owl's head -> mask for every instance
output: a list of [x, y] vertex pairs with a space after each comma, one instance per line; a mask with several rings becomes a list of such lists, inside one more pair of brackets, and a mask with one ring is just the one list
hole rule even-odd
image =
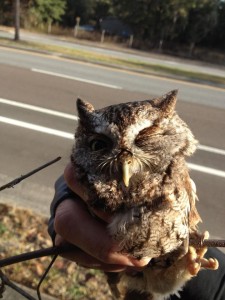
[[159, 173], [163, 173], [176, 155], [183, 156], [190, 155], [195, 151], [197, 142], [194, 138], [188, 126], [180, 119], [175, 111], [175, 107], [177, 98], [177, 89], [161, 97], [150, 100], [130, 102], [110, 106], [97, 110], [89, 103], [80, 99], [77, 100], [77, 108], [80, 120], [76, 134], [75, 133], [76, 142], [73, 150], [72, 159], [80, 169], [94, 178], [101, 176], [104, 181], [117, 180], [121, 180], [125, 186], [129, 186], [129, 183], [135, 175]]

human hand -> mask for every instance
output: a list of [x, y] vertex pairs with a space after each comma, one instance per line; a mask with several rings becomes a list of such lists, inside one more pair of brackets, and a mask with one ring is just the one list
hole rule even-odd
[[84, 267], [100, 269], [109, 272], [116, 272], [131, 268], [139, 268], [144, 266], [150, 261], [145, 259], [139, 260], [118, 253], [119, 247], [112, 239], [107, 232], [107, 225], [111, 219], [111, 215], [97, 210], [93, 211], [98, 218], [93, 217], [90, 213], [85, 202], [87, 199], [84, 188], [78, 183], [74, 175], [73, 169], [71, 164], [68, 164], [64, 172], [64, 177], [67, 184], [73, 192], [77, 195], [77, 199], [67, 199], [60, 203], [56, 210], [54, 227], [56, 232], [55, 244], [60, 245], [67, 242], [76, 246], [75, 250], [69, 253], [63, 254], [63, 257], [74, 261]]

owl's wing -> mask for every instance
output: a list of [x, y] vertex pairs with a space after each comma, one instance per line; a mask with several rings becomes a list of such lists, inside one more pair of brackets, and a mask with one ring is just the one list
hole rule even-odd
[[196, 230], [196, 227], [198, 223], [202, 221], [202, 220], [197, 210], [196, 204], [196, 200], [198, 200], [198, 198], [196, 192], [196, 186], [194, 182], [190, 177], [189, 180], [189, 181], [187, 185], [186, 184], [186, 189], [189, 199], [190, 206], [189, 219], [189, 225], [191, 230]]

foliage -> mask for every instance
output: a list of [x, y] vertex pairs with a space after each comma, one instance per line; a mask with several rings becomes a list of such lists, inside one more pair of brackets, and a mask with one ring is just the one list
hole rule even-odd
[[5, 1], [0, 1], [0, 24], [10, 25], [12, 17], [12, 2], [9, 0], [3, 0]]
[[48, 23], [46, 24], [50, 24], [54, 21], [59, 21], [64, 13], [65, 11], [66, 4], [65, 0], [33, 0], [30, 4], [29, 6], [28, 13], [30, 23], [34, 26], [42, 25]]
[[[168, 45], [175, 47], [175, 45], [185, 45], [189, 47], [191, 53], [196, 45], [204, 45], [204, 47], [211, 47], [224, 49], [225, 45], [225, 0], [191, 0], [187, 1], [183, 0], [21, 0], [21, 24], [24, 24], [24, 19], [28, 25], [37, 26], [47, 24], [58, 21], [61, 26], [73, 28], [76, 23], [76, 18], [80, 16], [80, 25], [90, 24], [98, 28], [100, 19], [110, 16], [117, 16], [120, 20], [129, 25], [133, 32], [135, 41], [139, 40], [152, 48], [162, 48]], [[0, 0], [0, 24], [13, 25], [13, 9], [12, 0]]]
[[100, 20], [104, 18], [110, 16], [114, 14], [114, 10], [111, 4], [111, 1], [109, 0], [96, 0], [98, 1], [94, 1], [94, 15], [91, 17], [96, 21], [96, 25], [99, 26]]
[[225, 1], [219, 1], [218, 5], [218, 9], [217, 14], [218, 14], [217, 19], [217, 23], [213, 30], [204, 40], [203, 38], [203, 44], [207, 46], [209, 45], [214, 48], [221, 47], [219, 48], [225, 50]]
[[156, 42], [161, 42], [164, 40], [174, 40], [175, 38], [179, 41], [183, 41], [183, 37], [185, 36], [187, 42], [194, 44], [201, 41], [213, 28], [217, 23], [217, 13], [220, 1], [214, 0], [191, 0], [187, 1], [177, 0], [130, 0], [128, 6], [128, 0], [113, 0], [114, 6], [118, 16], [130, 25], [137, 36], [142, 39], [149, 40], [154, 44]]
[[201, 41], [217, 24], [218, 16], [218, 1], [212, 0], [196, 0], [194, 1], [193, 1], [192, 5], [188, 13], [188, 19], [187, 26], [185, 30], [184, 35], [186, 39], [190, 44], [190, 54], [192, 54], [193, 49], [196, 43]]
[[118, 15], [132, 27], [134, 34], [140, 38], [146, 40], [150, 40], [154, 44], [163, 40], [167, 38], [172, 39], [177, 35], [184, 26], [186, 22], [188, 4], [185, 2], [177, 0], [137, 0], [131, 0], [129, 7], [126, 0], [113, 0]]
[[89, 23], [98, 24], [100, 19], [107, 16], [111, 14], [112, 6], [111, 0], [67, 0], [67, 8], [64, 16], [63, 17], [63, 22], [62, 22], [64, 26], [74, 26], [76, 23], [76, 17], [80, 17], [81, 21], [81, 24], [85, 24]]
[[95, 12], [94, 6], [96, 1], [92, 0], [67, 0], [67, 9], [66, 13], [64, 17], [64, 25], [68, 25], [67, 24], [74, 26], [76, 23], [76, 18], [79, 17], [80, 17], [82, 24], [85, 24], [90, 22]]

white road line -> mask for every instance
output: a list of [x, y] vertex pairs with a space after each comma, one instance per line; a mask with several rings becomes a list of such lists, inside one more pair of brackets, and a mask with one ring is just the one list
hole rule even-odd
[[[40, 113], [48, 114], [53, 116], [60, 117], [77, 121], [79, 120], [78, 116], [66, 113], [62, 113], [62, 112], [44, 108], [37, 106], [31, 105], [24, 103], [6, 99], [0, 98], [0, 103], [25, 109], [37, 112], [42, 112]], [[204, 145], [199, 145], [198, 148], [199, 150], [206, 151], [212, 153], [221, 155], [225, 155], [225, 150], [217, 148]]]
[[42, 107], [31, 105], [24, 103], [11, 100], [7, 100], [7, 99], [0, 98], [0, 103], [12, 106], [15, 106], [21, 108], [38, 112], [64, 118], [78, 121], [79, 118], [77, 116], [70, 114], [64, 113], [57, 111], [49, 109], [44, 108]]
[[212, 175], [221, 177], [225, 178], [225, 172], [220, 170], [207, 167], [203, 166], [190, 163], [188, 163], [189, 168], [195, 171], [197, 171], [205, 173]]
[[31, 70], [34, 72], [36, 72], [48, 75], [64, 78], [78, 81], [91, 84], [97, 85], [110, 88], [117, 89], [122, 89], [122, 87], [114, 85], [108, 84], [105, 83], [92, 80], [85, 79], [78, 77], [71, 76], [58, 73], [48, 71], [32, 68]]
[[203, 145], [199, 145], [198, 148], [200, 150], [201, 150], [214, 153], [216, 154], [225, 155], [225, 150], [221, 149], [208, 146]]
[[[0, 122], [28, 129], [48, 134], [61, 137], [72, 140], [74, 139], [74, 134], [46, 127], [30, 123], [17, 120], [0, 116]], [[190, 163], [188, 163], [189, 168], [193, 170], [220, 177], [225, 178], [225, 172], [220, 170], [215, 169], [203, 166]]]
[[74, 138], [74, 134], [46, 127], [30, 123], [17, 120], [0, 116], [0, 122], [16, 126], [44, 133], [61, 137], [69, 139], [73, 139]]

